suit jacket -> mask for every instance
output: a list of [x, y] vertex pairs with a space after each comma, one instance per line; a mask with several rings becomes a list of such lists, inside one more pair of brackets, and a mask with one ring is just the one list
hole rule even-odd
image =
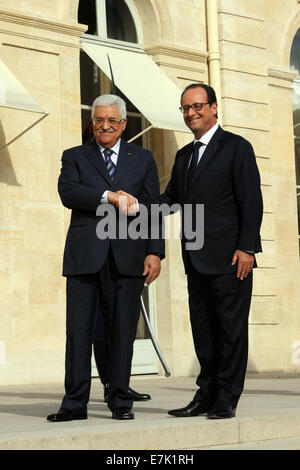
[[161, 197], [161, 201], [170, 204], [178, 203], [182, 206], [186, 204], [191, 204], [194, 218], [196, 204], [204, 204], [204, 246], [200, 249], [187, 252], [183, 226], [182, 245], [182, 253], [186, 271], [189, 265], [188, 255], [196, 271], [206, 274], [219, 274], [235, 268], [231, 268], [231, 260], [236, 249], [257, 252], [261, 251], [260, 228], [262, 217], [263, 208], [259, 173], [253, 149], [250, 143], [240, 136], [226, 131], [219, 127], [210, 141], [199, 163], [190, 187], [187, 187], [187, 171], [193, 147], [193, 142], [180, 149], [177, 153], [170, 180], [164, 193]]
[[[146, 204], [159, 194], [159, 183], [156, 165], [151, 152], [136, 145], [121, 141], [117, 167], [113, 182], [109, 178], [105, 163], [96, 142], [72, 148], [63, 152], [62, 159], [62, 166], [58, 184], [59, 195], [64, 206], [72, 210], [70, 223], [65, 245], [63, 267], [63, 275], [67, 276], [98, 272], [103, 265], [108, 255], [110, 247], [118, 270], [120, 274], [131, 276], [141, 276], [144, 268], [144, 258], [151, 253], [160, 253], [164, 258], [164, 244], [162, 240], [140, 239], [99, 239], [96, 233], [97, 224], [104, 216], [96, 216], [96, 211], [100, 203], [102, 194], [107, 190], [116, 191], [121, 189], [135, 196], [139, 202]], [[129, 216], [128, 224], [135, 218]]]

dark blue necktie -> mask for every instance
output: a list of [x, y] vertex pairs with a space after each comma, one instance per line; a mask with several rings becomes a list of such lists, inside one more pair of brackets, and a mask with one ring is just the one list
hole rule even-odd
[[105, 158], [105, 162], [110, 178], [112, 182], [113, 180], [116, 169], [116, 165], [113, 162], [111, 158], [111, 156], [114, 152], [110, 149], [105, 149], [103, 153], [104, 153]]
[[190, 163], [188, 170], [187, 177], [187, 183], [188, 187], [189, 187], [191, 183], [197, 167], [199, 155], [199, 150], [202, 145], [204, 145], [200, 142], [198, 141], [194, 144], [193, 151]]

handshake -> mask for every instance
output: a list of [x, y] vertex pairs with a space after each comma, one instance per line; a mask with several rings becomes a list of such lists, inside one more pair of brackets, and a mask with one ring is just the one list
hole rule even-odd
[[116, 208], [123, 213], [127, 215], [135, 215], [139, 211], [139, 207], [137, 199], [133, 196], [132, 195], [121, 190], [116, 191], [118, 192], [109, 191], [107, 195], [107, 199], [109, 203], [113, 205]]

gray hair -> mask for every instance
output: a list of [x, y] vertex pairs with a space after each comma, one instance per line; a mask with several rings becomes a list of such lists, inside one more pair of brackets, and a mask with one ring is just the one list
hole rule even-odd
[[121, 119], [125, 119], [126, 117], [126, 104], [124, 100], [123, 99], [116, 95], [109, 94], [105, 94], [98, 97], [94, 100], [92, 107], [91, 117], [93, 118], [96, 106], [116, 106], [118, 107], [120, 111]]

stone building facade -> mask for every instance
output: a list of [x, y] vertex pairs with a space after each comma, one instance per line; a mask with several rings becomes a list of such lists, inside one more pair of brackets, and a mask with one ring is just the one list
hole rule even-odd
[[[126, 1], [86, 0], [84, 8], [89, 7], [97, 16], [96, 38], [89, 38], [87, 26], [78, 23], [80, 0], [0, 0], [0, 59], [4, 65], [0, 73], [7, 68], [45, 112], [44, 118], [38, 122], [36, 112], [6, 106], [0, 90], [0, 282], [0, 385], [55, 382], [62, 380], [64, 371], [65, 323], [65, 281], [61, 275], [63, 247], [70, 214], [61, 204], [57, 191], [57, 181], [63, 149], [81, 144], [86, 108], [92, 103], [82, 103], [84, 75], [84, 59], [82, 53], [84, 42], [113, 45], [123, 33], [109, 28], [120, 14], [124, 27], [135, 25], [135, 39], [125, 37], [124, 46], [130, 52], [132, 44], [145, 52], [179, 90], [194, 81], [210, 83], [218, 95], [220, 124], [227, 130], [244, 135], [254, 147], [260, 171], [264, 201], [264, 215], [262, 228], [263, 254], [258, 254], [250, 319], [249, 371], [300, 371], [300, 277], [297, 202], [300, 167], [299, 139], [300, 107], [300, 45], [300, 0], [130, 0]], [[196, 374], [198, 368], [193, 349], [187, 303], [186, 281], [182, 265], [179, 240], [173, 239], [167, 241], [167, 256], [163, 263], [162, 273], [151, 292], [151, 309], [156, 337], [172, 375], [179, 376]], [[191, 133], [157, 128], [150, 129], [144, 142], [154, 153], [163, 190], [168, 180], [177, 149], [191, 140]], [[110, 89], [108, 80], [94, 63], [93, 74], [97, 74], [101, 93]], [[133, 97], [133, 117], [140, 114]], [[164, 369], [157, 363], [153, 370], [162, 375]], [[141, 365], [139, 373], [149, 372]], [[103, 22], [106, 14], [107, 31]], [[111, 7], [115, 17], [109, 16]]]

